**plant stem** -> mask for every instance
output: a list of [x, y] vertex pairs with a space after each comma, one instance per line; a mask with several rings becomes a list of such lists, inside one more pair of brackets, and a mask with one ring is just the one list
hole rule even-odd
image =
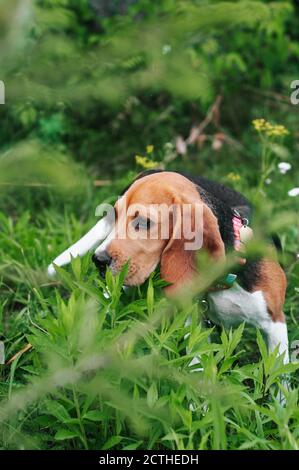
[[76, 410], [78, 421], [79, 419], [79, 424], [82, 436], [82, 441], [86, 451], [87, 449], [88, 451], [88, 445], [85, 430], [82, 420], [81, 414], [80, 407], [76, 391], [75, 390], [74, 385], [72, 385], [72, 389], [74, 402]]

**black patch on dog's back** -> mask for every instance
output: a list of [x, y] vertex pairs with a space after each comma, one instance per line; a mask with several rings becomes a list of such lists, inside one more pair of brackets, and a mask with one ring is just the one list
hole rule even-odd
[[261, 274], [261, 260], [253, 260], [247, 259], [246, 264], [241, 266], [235, 270], [238, 276], [237, 281], [246, 291], [252, 292], [253, 289], [257, 284]]

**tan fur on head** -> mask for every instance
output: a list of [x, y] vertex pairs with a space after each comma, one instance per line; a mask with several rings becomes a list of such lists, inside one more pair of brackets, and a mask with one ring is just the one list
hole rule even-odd
[[[144, 233], [134, 233], [134, 222], [136, 216], [147, 217], [149, 212], [145, 209], [151, 205], [165, 204], [168, 208], [174, 206], [176, 211], [180, 211], [184, 204], [189, 204], [191, 208], [189, 225], [194, 230], [195, 226], [194, 222], [197, 208], [200, 204], [203, 211], [203, 248], [207, 250], [214, 260], [222, 259], [225, 255], [225, 247], [220, 235], [217, 219], [212, 212], [201, 200], [195, 185], [182, 175], [170, 172], [164, 172], [146, 176], [134, 182], [122, 198], [118, 200], [115, 206], [117, 217], [115, 235], [105, 249], [112, 259], [110, 268], [115, 275], [125, 263], [129, 261], [129, 269], [125, 281], [125, 285], [140, 285], [146, 280], [160, 262], [161, 266], [161, 277], [172, 284], [166, 289], [170, 293], [191, 280], [197, 270], [195, 260], [196, 251], [186, 249], [184, 236], [177, 240], [175, 235], [180, 228], [181, 218], [176, 214], [172, 214], [170, 225], [169, 237], [165, 239], [161, 235], [166, 222], [164, 211], [152, 210], [150, 219], [156, 224], [157, 239], [143, 239]], [[125, 233], [122, 238], [120, 233], [125, 227]], [[129, 210], [135, 207], [139, 208], [136, 212]]]

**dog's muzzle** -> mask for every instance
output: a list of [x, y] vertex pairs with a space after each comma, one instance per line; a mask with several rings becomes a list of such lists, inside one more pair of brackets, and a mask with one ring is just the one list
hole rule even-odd
[[92, 257], [92, 260], [98, 269], [101, 276], [101, 277], [105, 277], [106, 270], [109, 266], [111, 262], [111, 258], [107, 251], [103, 251], [99, 253], [95, 253]]

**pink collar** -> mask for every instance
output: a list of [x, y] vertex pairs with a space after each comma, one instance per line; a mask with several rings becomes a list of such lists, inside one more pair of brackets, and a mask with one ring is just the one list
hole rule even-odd
[[232, 220], [234, 233], [234, 247], [236, 251], [240, 251], [241, 245], [241, 240], [240, 231], [242, 227], [246, 227], [248, 224], [248, 220], [241, 217], [239, 213], [235, 210], [234, 211], [234, 215]]

